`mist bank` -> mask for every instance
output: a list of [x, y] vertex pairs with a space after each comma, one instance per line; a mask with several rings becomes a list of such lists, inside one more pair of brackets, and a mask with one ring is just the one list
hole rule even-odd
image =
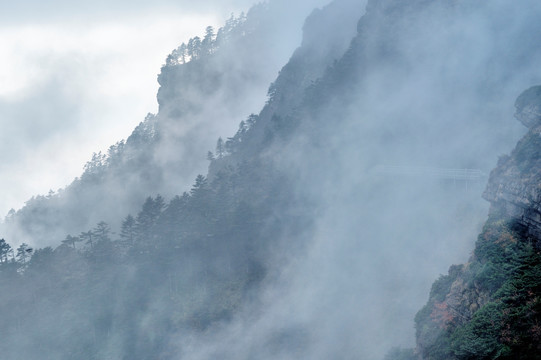
[[[67, 187], [29, 199], [23, 208], [10, 212], [1, 226], [3, 235], [15, 244], [25, 242], [37, 246], [58, 245], [67, 235], [86, 231], [105, 219], [117, 230], [125, 214], [136, 211], [148, 195], [161, 194], [169, 198], [189, 189], [196, 175], [208, 172], [207, 152], [214, 149], [218, 138], [235, 132], [239, 123], [258, 111], [265, 103], [268, 86], [301, 41], [301, 32], [304, 19], [314, 6], [325, 2], [303, 1], [292, 6], [281, 0], [254, 5], [246, 14], [232, 15], [220, 29], [201, 29], [201, 34], [190, 39], [197, 44], [199, 54], [189, 61], [179, 62], [177, 47], [165, 61], [158, 78], [160, 85], [158, 94], [159, 110], [157, 114], [148, 114], [127, 138], [111, 145], [107, 151], [94, 154], [84, 167], [82, 174]], [[350, 20], [350, 33], [355, 20]], [[353, 35], [344, 35], [346, 40]]]
[[445, 179], [425, 175], [377, 174], [380, 168], [472, 169], [488, 175], [500, 155], [511, 148], [525, 130], [512, 120], [514, 99], [523, 89], [538, 80], [539, 50], [533, 45], [540, 29], [535, 19], [541, 8], [536, 4], [430, 2], [371, 1], [358, 25], [358, 36], [353, 39], [349, 51], [301, 96], [301, 104], [285, 114], [271, 105], [288, 98], [286, 90], [275, 88], [269, 106], [260, 114], [270, 120], [266, 123], [257, 122], [248, 143], [261, 145], [263, 156], [295, 179], [295, 193], [312, 200], [315, 208], [313, 226], [305, 234], [308, 244], [305, 256], [292, 255], [269, 284], [269, 290], [263, 295], [264, 313], [250, 310], [233, 325], [195, 343], [189, 356], [204, 358], [222, 356], [248, 358], [258, 349], [265, 348], [270, 359], [278, 353], [283, 358], [382, 358], [389, 348], [396, 345], [411, 346], [414, 342], [413, 318], [424, 303], [432, 282], [452, 264], [467, 259], [488, 212], [488, 204], [480, 198], [487, 177], [475, 180]]
[[436, 359], [500, 358], [505, 359], [532, 359], [538, 356], [540, 348], [540, 337], [538, 329], [541, 287], [539, 275], [541, 267], [541, 252], [538, 193], [540, 157], [538, 139], [539, 128], [541, 119], [538, 110], [541, 104], [540, 86], [534, 86], [523, 92], [515, 103], [517, 109], [516, 116], [529, 129], [510, 154], [500, 157], [497, 166], [492, 171], [483, 197], [491, 203], [489, 217], [477, 239], [473, 253], [465, 264], [451, 266], [448, 273], [437, 280], [432, 286], [428, 303], [416, 314], [416, 347], [409, 358]]

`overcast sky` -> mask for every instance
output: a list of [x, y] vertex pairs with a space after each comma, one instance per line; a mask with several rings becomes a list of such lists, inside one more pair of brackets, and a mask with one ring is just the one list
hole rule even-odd
[[142, 121], [147, 113], [157, 111], [156, 93], [158, 88], [156, 77], [168, 53], [182, 42], [196, 35], [202, 35], [207, 25], [220, 26], [232, 12], [238, 14], [249, 7], [256, 0], [99, 0], [87, 1], [57, 0], [0, 1], [0, 186], [2, 190], [0, 198], [0, 219], [12, 208], [18, 209], [33, 195], [43, 194], [65, 186], [81, 173], [84, 164], [94, 151], [106, 150], [108, 146], [128, 136], [135, 125]]

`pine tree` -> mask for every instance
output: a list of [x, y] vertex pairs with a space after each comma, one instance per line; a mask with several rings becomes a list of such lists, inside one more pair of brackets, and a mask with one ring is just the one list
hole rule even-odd
[[135, 222], [135, 218], [130, 214], [123, 221], [121, 227], [120, 237], [122, 245], [129, 247], [133, 246], [136, 234]]
[[1, 240], [0, 238], [0, 263], [7, 263], [8, 261], [8, 257], [10, 253], [12, 250], [11, 246], [2, 238]]
[[17, 249], [16, 258], [19, 263], [23, 265], [27, 263], [27, 262], [30, 258], [33, 251], [33, 250], [28, 244], [24, 243], [22, 243]]
[[223, 140], [220, 136], [218, 140], [217, 139], [216, 150], [216, 155], [218, 159], [221, 159], [226, 153], [225, 145]]
[[106, 263], [110, 262], [113, 258], [114, 254], [114, 248], [109, 235], [111, 232], [109, 225], [105, 221], [100, 221], [96, 226], [92, 232], [94, 236], [95, 243], [90, 253], [91, 257], [95, 263]]
[[94, 233], [90, 230], [86, 232], [82, 232], [79, 236], [79, 239], [80, 237], [81, 241], [85, 241], [85, 244], [90, 245], [91, 249], [93, 248], [94, 244]]
[[158, 218], [165, 207], [165, 202], [162, 196], [158, 195], [155, 199], [148, 197], [145, 201], [143, 205], [142, 209], [138, 214], [135, 220], [136, 239], [139, 243], [143, 242], [148, 243], [153, 232], [154, 227]]
[[206, 178], [206, 177], [200, 174], [196, 178], [195, 183], [192, 188], [190, 192], [190, 193], [192, 197], [196, 197], [200, 196], [201, 193], [207, 190], [208, 190], [208, 182]]
[[101, 221], [96, 225], [96, 228], [92, 231], [95, 236], [96, 241], [110, 241], [109, 233], [110, 234], [111, 233], [110, 226], [106, 223], [107, 222]]
[[179, 46], [178, 51], [179, 61], [181, 64], [185, 64], [186, 63], [187, 51], [187, 47], [185, 43], [184, 42]]
[[82, 241], [83, 240], [79, 237], [68, 235], [67, 235], [65, 239], [65, 240], [62, 241], [63, 244], [70, 245], [75, 249], [75, 243], [78, 242]]
[[214, 29], [212, 26], [208, 26], [206, 29], [204, 38], [201, 43], [201, 46], [203, 54], [212, 54], [214, 50], [214, 42], [215, 36]]

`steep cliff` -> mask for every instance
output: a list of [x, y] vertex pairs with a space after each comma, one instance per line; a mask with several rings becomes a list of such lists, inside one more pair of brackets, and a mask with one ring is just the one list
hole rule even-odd
[[[282, 1], [256, 4], [245, 14], [230, 18], [221, 29], [207, 29], [206, 39], [192, 38], [198, 44], [196, 52], [180, 54], [177, 48], [168, 57], [158, 76], [160, 87], [157, 96], [159, 112], [146, 117], [127, 139], [112, 145], [107, 152], [94, 154], [85, 166], [82, 175], [65, 188], [45, 196], [39, 195], [28, 200], [23, 208], [10, 213], [0, 228], [4, 237], [41, 246], [58, 244], [69, 233], [76, 234], [87, 230], [105, 218], [115, 228], [119, 228], [122, 217], [127, 213], [136, 211], [147, 196], [159, 194], [170, 197], [188, 190], [196, 176], [207, 172], [207, 151], [213, 149], [219, 137], [233, 133], [242, 120], [252, 119], [250, 113], [259, 111], [265, 102], [269, 85], [298, 44], [294, 43], [300, 33], [305, 16], [313, 10], [308, 3], [291, 6]], [[285, 101], [275, 102], [264, 111], [261, 122], [269, 123], [278, 107], [284, 115], [298, 102], [303, 89], [322, 74], [325, 68], [342, 55], [355, 31], [355, 24], [362, 11], [361, 0], [340, 0], [312, 14], [306, 24], [305, 38], [288, 66], [277, 80], [273, 89], [278, 89]], [[327, 22], [334, 30], [324, 36], [316, 30], [316, 24]], [[289, 12], [287, 17], [282, 16], [286, 8]]]
[[516, 219], [517, 224], [521, 225], [528, 235], [528, 237], [537, 247], [541, 246], [541, 131], [541, 86], [535, 86], [522, 93], [515, 103], [517, 111], [515, 115], [517, 119], [529, 129], [528, 133], [520, 140], [510, 156], [501, 156], [497, 167], [493, 170], [486, 190], [483, 197], [491, 203], [491, 214], [509, 218]]
[[[56, 352], [56, 359], [91, 358], [162, 359], [322, 359], [381, 358], [390, 343], [412, 343], [411, 317], [424, 301], [423, 293], [442, 266], [469, 250], [484, 206], [475, 190], [480, 181], [453, 178], [373, 176], [379, 165], [419, 166], [485, 170], [516, 142], [514, 124], [508, 122], [506, 103], [514, 89], [537, 73], [541, 50], [529, 43], [541, 27], [536, 0], [516, 9], [506, 2], [371, 0], [355, 31], [361, 0], [338, 0], [308, 17], [303, 42], [274, 82], [262, 111], [242, 121], [236, 134], [217, 144], [207, 177], [199, 176], [190, 190], [166, 203], [162, 197], [148, 198], [135, 217], [126, 217], [118, 237], [110, 233], [82, 244], [72, 235], [56, 248], [39, 249], [29, 261], [23, 248], [19, 259], [4, 258], [0, 279], [9, 291], [1, 291], [4, 319], [0, 325], [1, 351], [8, 358], [43, 359], [43, 350]], [[64, 195], [54, 195], [17, 213], [30, 220], [46, 218], [40, 229], [24, 224], [36, 237], [55, 232], [62, 237], [48, 237], [57, 244], [68, 231], [75, 235], [101, 215], [111, 223], [125, 215], [119, 193], [136, 202], [140, 195], [162, 191], [165, 183], [180, 194], [185, 188], [177, 171], [190, 165], [184, 150], [193, 150], [190, 134], [182, 135], [183, 126], [202, 131], [227, 111], [218, 105], [224, 100], [237, 100], [251, 91], [243, 88], [242, 76], [260, 65], [237, 52], [216, 64], [218, 50], [187, 62], [174, 52], [160, 75], [160, 114], [148, 116], [125, 143], [116, 145], [107, 156], [96, 155], [78, 182], [84, 189], [67, 202]], [[474, 259], [467, 265], [454, 267], [434, 285], [429, 304], [418, 316], [418, 351], [426, 358], [480, 357], [511, 352], [516, 345], [535, 344], [536, 328], [531, 326], [502, 346], [487, 331], [482, 341], [460, 342], [456, 337], [473, 340], [484, 326], [505, 334], [507, 326], [523, 325], [511, 317], [503, 324], [494, 292], [512, 277], [505, 299], [511, 303], [519, 281], [535, 278], [535, 257], [521, 227], [494, 217], [480, 237]], [[535, 306], [535, 288], [521, 286], [516, 302]], [[69, 228], [67, 214], [85, 223]], [[231, 73], [216, 71], [219, 64], [235, 67]], [[239, 21], [242, 44], [250, 36]]]
[[[297, 98], [347, 47], [361, 9], [355, 0], [344, 0], [314, 12], [304, 28], [308, 33], [291, 61], [297, 65], [284, 68], [274, 86], [275, 93], [288, 96], [271, 97], [260, 116], [252, 115], [233, 137], [225, 141], [223, 153], [210, 156], [211, 170], [208, 177], [199, 175], [191, 189], [167, 202], [160, 196], [148, 197], [135, 217], [127, 216], [115, 235], [106, 224], [77, 235], [97, 213], [112, 225], [117, 218], [126, 216], [123, 200], [135, 201], [144, 192], [162, 191], [165, 183], [182, 193], [182, 176], [175, 171], [190, 161], [182, 151], [190, 148], [176, 130], [187, 122], [195, 127], [204, 126], [192, 117], [211, 123], [216, 118], [201, 119], [202, 114], [209, 116], [225, 110], [216, 107], [217, 98], [244, 96], [250, 86], [231, 80], [247, 69], [224, 73], [218, 67], [237, 62], [217, 50], [208, 56], [181, 63], [170, 57], [160, 76], [160, 114], [148, 116], [126, 141], [113, 146], [107, 155], [96, 154], [86, 167], [84, 174], [62, 193], [35, 199], [7, 220], [23, 226], [28, 235], [57, 243], [63, 239], [61, 246], [33, 250], [33, 258], [24, 249], [22, 261], [2, 238], [0, 262], [1, 311], [0, 324], [0, 351], [6, 359], [43, 359], [45, 354], [55, 359], [92, 358], [131, 359], [195, 359], [184, 353], [190, 344], [181, 344], [184, 340], [204, 338], [214, 327], [221, 328], [257, 297], [267, 272], [276, 270], [287, 254], [297, 254], [302, 242], [282, 244], [310, 228], [311, 209], [295, 194], [292, 179], [261, 153], [268, 142], [257, 141], [267, 136], [279, 107], [284, 115], [301, 102]], [[233, 29], [240, 33], [236, 50], [254, 35], [240, 21]], [[325, 36], [316, 36], [316, 24], [322, 21], [335, 24], [337, 31]], [[209, 81], [217, 85], [209, 93]], [[50, 236], [63, 233], [76, 236]]]
[[541, 356], [541, 226], [540, 208], [541, 204], [541, 116], [538, 111], [541, 105], [540, 86], [527, 89], [516, 101], [516, 116], [529, 130], [509, 156], [501, 156], [497, 166], [491, 173], [488, 185], [483, 195], [491, 204], [489, 217], [477, 241], [473, 255], [467, 264], [451, 267], [448, 275], [441, 277], [432, 287], [428, 304], [416, 316], [417, 342], [417, 353], [421, 359], [537, 359]]

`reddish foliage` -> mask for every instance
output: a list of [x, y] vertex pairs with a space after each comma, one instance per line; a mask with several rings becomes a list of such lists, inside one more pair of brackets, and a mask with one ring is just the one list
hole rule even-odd
[[442, 328], [446, 328], [448, 324], [454, 320], [455, 316], [450, 312], [448, 304], [445, 302], [436, 302], [430, 316], [433, 322], [437, 324]]

